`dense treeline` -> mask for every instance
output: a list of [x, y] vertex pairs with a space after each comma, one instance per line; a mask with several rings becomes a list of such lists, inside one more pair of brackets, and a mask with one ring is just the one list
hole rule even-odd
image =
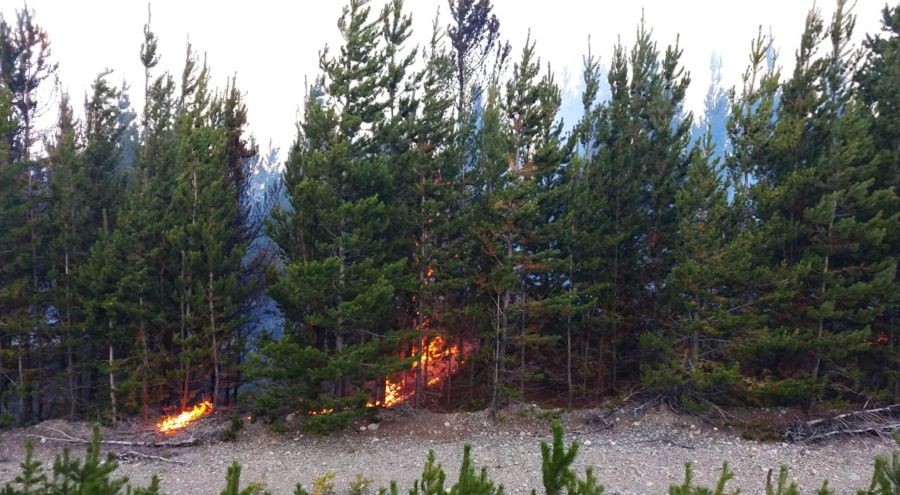
[[[148, 20], [140, 56], [146, 70], [143, 115], [132, 112], [125, 91], [99, 75], [78, 122], [64, 94], [56, 128], [43, 135], [35, 125], [41, 90], [54, 73], [47, 36], [26, 9], [0, 32], [2, 168], [0, 194], [0, 414], [24, 422], [57, 415], [98, 414], [108, 418], [209, 398], [217, 404], [236, 400], [239, 384], [253, 380], [258, 414], [330, 411], [309, 417], [320, 426], [341, 425], [373, 404], [387, 404], [399, 370], [407, 404], [498, 408], [516, 399], [559, 400], [571, 405], [606, 397], [635, 386], [690, 408], [726, 403], [814, 405], [824, 401], [888, 401], [900, 396], [898, 256], [900, 252], [900, 80], [900, 6], [884, 7], [883, 31], [852, 47], [854, 18], [842, 0], [830, 21], [810, 12], [791, 75], [781, 74], [768, 37], [755, 39], [741, 87], [710, 93], [707, 117], [697, 119], [683, 108], [690, 77], [681, 66], [678, 43], [661, 50], [642, 21], [633, 46], [615, 45], [607, 72], [591, 54], [584, 58], [583, 117], [573, 124], [560, 121], [562, 96], [551, 69], [536, 57], [533, 39], [512, 54], [488, 0], [449, 0], [449, 20], [437, 18], [428, 44], [412, 46], [410, 17], [399, 0], [377, 9], [366, 0], [351, 0], [338, 23], [343, 45], [320, 53], [320, 74], [308, 87], [297, 136], [284, 164], [280, 198], [273, 210], [250, 189], [258, 150], [246, 134], [246, 110], [234, 79], [222, 91], [210, 88], [209, 70], [189, 46], [182, 77], [156, 73], [157, 44]], [[282, 335], [259, 334], [252, 313], [266, 291], [286, 317]], [[422, 349], [436, 346], [444, 352], [421, 359]], [[727, 108], [724, 126], [709, 115]]]
[[[139, 118], [131, 109], [124, 90], [110, 84], [107, 73], [99, 74], [84, 102], [84, 119], [76, 122], [68, 95], [62, 94], [56, 128], [40, 133], [34, 119], [45, 103], [37, 100], [57, 68], [50, 61], [48, 37], [28, 10], [21, 11], [15, 25], [1, 24], [0, 109], [4, 128], [0, 218], [0, 330], [0, 414], [24, 422], [57, 415], [97, 414], [115, 421], [119, 415], [141, 411], [145, 417], [159, 404], [186, 404], [199, 395], [227, 401], [237, 390], [247, 308], [262, 277], [247, 253], [248, 243], [256, 237], [262, 221], [249, 190], [255, 146], [245, 138], [246, 110], [233, 80], [221, 92], [209, 88], [209, 71], [189, 45], [179, 85], [170, 74], [153, 74], [159, 58], [156, 37], [147, 25], [140, 55], [146, 71], [144, 112]], [[33, 152], [40, 140], [47, 153]]]

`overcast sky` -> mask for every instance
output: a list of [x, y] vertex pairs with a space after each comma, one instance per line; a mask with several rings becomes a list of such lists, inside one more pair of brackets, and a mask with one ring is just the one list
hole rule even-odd
[[[630, 45], [642, 11], [661, 48], [674, 41], [679, 33], [684, 53], [683, 61], [693, 80], [686, 100], [689, 109], [699, 112], [710, 80], [709, 61], [713, 52], [722, 56], [724, 84], [728, 87], [737, 84], [746, 65], [750, 42], [760, 26], [773, 34], [780, 53], [779, 64], [786, 71], [792, 69], [794, 55], [811, 0], [647, 0], [630, 2], [593, 0], [494, 0], [494, 10], [500, 21], [502, 36], [511, 42], [516, 56], [530, 28], [542, 60], [551, 62], [559, 81], [574, 95], [589, 37], [594, 51], [606, 66], [617, 38]], [[336, 24], [344, 2], [340, 0], [153, 0], [152, 25], [160, 40], [162, 61], [157, 71], [166, 69], [180, 75], [187, 39], [200, 53], [205, 53], [217, 85], [235, 73], [249, 108], [250, 130], [264, 147], [270, 140], [285, 149], [293, 139], [296, 119], [304, 91], [304, 78], [317, 75], [318, 53], [326, 43], [336, 47], [339, 41]], [[62, 86], [79, 103], [96, 74], [107, 68], [114, 70], [112, 82], [126, 81], [132, 86], [131, 101], [139, 108], [142, 101], [143, 71], [138, 58], [147, 12], [147, 2], [130, 0], [28, 0], [28, 6], [36, 11], [37, 21], [48, 31]], [[446, 20], [447, 0], [406, 0], [407, 9], [413, 14], [415, 43], [426, 43], [438, 7]], [[883, 0], [857, 0], [854, 12], [858, 15], [856, 39], [879, 29]], [[13, 0], [0, 0], [0, 11], [8, 21], [23, 4]], [[818, 1], [827, 20], [834, 9], [834, 0]], [[379, 9], [384, 0], [373, 0], [373, 5]]]

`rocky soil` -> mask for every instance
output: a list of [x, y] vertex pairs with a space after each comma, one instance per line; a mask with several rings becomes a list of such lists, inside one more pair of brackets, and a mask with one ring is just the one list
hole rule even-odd
[[[541, 486], [539, 441], [549, 438], [549, 418], [556, 415], [529, 405], [504, 411], [495, 423], [484, 413], [407, 413], [384, 418], [379, 424], [356, 424], [354, 430], [326, 437], [300, 433], [273, 434], [261, 424], [248, 424], [237, 443], [218, 442], [218, 433], [226, 423], [224, 415], [204, 419], [171, 439], [184, 439], [194, 436], [202, 440], [196, 446], [165, 449], [132, 449], [178, 461], [123, 460], [118, 471], [138, 484], [145, 484], [153, 473], [160, 475], [164, 494], [218, 494], [223, 487], [226, 468], [235, 459], [243, 465], [242, 480], [261, 482], [274, 494], [290, 494], [298, 481], [308, 488], [314, 478], [334, 471], [336, 494], [348, 494], [350, 482], [359, 474], [372, 481], [368, 494], [396, 479], [403, 493], [419, 475], [428, 449], [433, 449], [452, 481], [456, 476], [464, 444], [471, 443], [477, 466], [487, 466], [492, 479], [503, 484], [508, 494], [525, 494]], [[896, 445], [875, 437], [854, 437], [807, 445], [745, 440], [740, 429], [717, 426], [692, 416], [677, 415], [661, 407], [637, 416], [629, 408], [610, 415], [589, 409], [561, 415], [568, 440], [577, 440], [581, 446], [576, 464], [579, 471], [590, 465], [610, 494], [664, 494], [670, 484], [681, 482], [685, 462], [692, 462], [698, 482], [713, 485], [724, 460], [729, 462], [736, 474], [731, 488], [742, 487], [742, 493], [763, 494], [767, 472], [784, 464], [791, 466], [791, 479], [796, 480], [805, 493], [810, 493], [826, 479], [837, 494], [850, 494], [868, 485], [874, 456], [888, 454]], [[28, 429], [0, 433], [0, 486], [16, 474], [26, 435], [58, 436], [60, 431], [79, 438], [89, 437], [88, 424], [52, 421]], [[147, 426], [133, 425], [104, 432], [107, 438], [152, 439], [157, 436]], [[60, 443], [35, 437], [37, 457], [48, 462], [64, 447]], [[773, 409], [764, 414], [789, 421], [791, 412]], [[80, 453], [84, 447], [75, 445], [72, 450]]]

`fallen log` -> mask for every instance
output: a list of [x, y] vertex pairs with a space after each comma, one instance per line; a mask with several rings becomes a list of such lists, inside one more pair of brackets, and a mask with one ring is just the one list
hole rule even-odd
[[900, 428], [900, 423], [886, 425], [866, 427], [855, 429], [827, 431], [804, 440], [808, 442], [828, 438], [832, 436], [844, 434], [852, 435], [857, 434], [876, 434], [883, 438], [887, 438], [883, 433], [888, 433]]
[[[100, 445], [133, 447], [162, 448], [171, 448], [191, 446], [198, 444], [198, 439], [192, 437], [186, 440], [174, 441], [150, 442], [115, 440], [101, 440]], [[37, 438], [43, 441], [51, 441], [64, 443], [89, 444], [90, 440], [83, 439], [72, 437], [67, 438], [46, 436], [34, 434], [28, 434], [27, 437]]]
[[900, 427], [900, 404], [880, 408], [863, 410], [840, 414], [832, 417], [822, 418], [797, 423], [785, 429], [784, 436], [787, 440], [794, 442], [809, 442], [828, 438], [839, 435], [874, 434], [886, 439], [890, 437], [891, 433]]
[[122, 460], [129, 460], [134, 459], [151, 460], [184, 465], [186, 462], [178, 460], [170, 459], [164, 457], [147, 454], [135, 451], [126, 451], [126, 452], [115, 453], [117, 459]]

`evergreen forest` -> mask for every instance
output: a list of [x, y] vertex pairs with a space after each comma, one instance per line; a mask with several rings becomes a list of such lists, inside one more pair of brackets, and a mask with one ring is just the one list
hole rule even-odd
[[[763, 28], [751, 43], [741, 84], [709, 92], [704, 116], [684, 108], [690, 80], [677, 40], [657, 40], [643, 20], [636, 23], [636, 42], [603, 48], [605, 65], [590, 51], [584, 57], [580, 118], [572, 123], [561, 119], [562, 93], [549, 61], [538, 59], [531, 36], [513, 49], [489, 0], [448, 0], [425, 44], [412, 44], [412, 20], [403, 0], [349, 0], [337, 22], [342, 45], [321, 48], [318, 73], [308, 81], [293, 143], [268, 179], [273, 159], [248, 133], [248, 108], [237, 76], [216, 88], [203, 55], [188, 44], [180, 74], [160, 70], [159, 37], [149, 16], [135, 52], [145, 77], [126, 88], [109, 71], [98, 74], [83, 102], [53, 89], [60, 66], [79, 62], [53, 59], [51, 36], [27, 6], [0, 22], [0, 426], [30, 424], [50, 418], [79, 418], [113, 423], [128, 418], [155, 420], [162, 412], [208, 401], [215, 407], [239, 405], [261, 418], [298, 414], [311, 430], [328, 431], [385, 407], [497, 410], [522, 400], [576, 407], [637, 393], [692, 411], [732, 405], [801, 407], [804, 411], [899, 402], [900, 379], [900, 4], [884, 6], [880, 31], [858, 37], [850, 2], [838, 0], [833, 17], [810, 10], [790, 73], [782, 67]], [[50, 104], [52, 126], [39, 117]]]

